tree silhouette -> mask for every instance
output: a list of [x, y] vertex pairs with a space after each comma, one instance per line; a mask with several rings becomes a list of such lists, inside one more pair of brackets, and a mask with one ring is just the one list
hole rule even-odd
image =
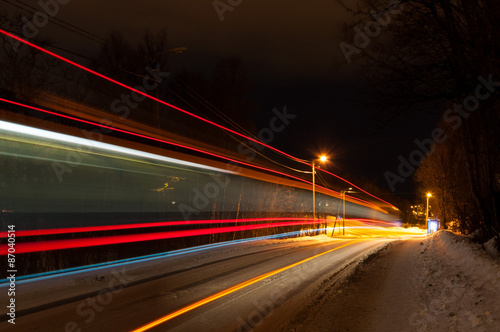
[[[498, 19], [500, 12], [500, 3], [490, 0], [479, 1], [467, 0], [418, 0], [390, 4], [377, 0], [364, 0], [356, 10], [351, 10], [356, 19], [352, 25], [346, 27], [346, 38], [353, 38], [361, 48], [352, 57], [353, 62], [362, 67], [369, 84], [369, 104], [376, 110], [382, 123], [386, 123], [397, 116], [419, 108], [430, 109], [441, 113], [445, 122], [453, 124], [453, 130], [460, 133], [459, 147], [462, 155], [470, 198], [468, 203], [476, 208], [479, 215], [478, 221], [483, 240], [500, 233], [499, 207], [500, 195], [500, 137], [500, 102], [499, 98], [500, 64], [500, 25]], [[377, 34], [365, 27], [376, 27], [373, 22], [377, 22], [380, 28]], [[453, 144], [450, 140], [442, 144]]]

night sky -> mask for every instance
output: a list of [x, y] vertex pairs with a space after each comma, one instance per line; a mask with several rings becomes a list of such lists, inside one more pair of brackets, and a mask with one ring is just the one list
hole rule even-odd
[[[192, 71], [201, 70], [209, 75], [218, 58], [232, 56], [241, 58], [253, 84], [253, 95], [257, 102], [258, 111], [250, 116], [257, 129], [267, 126], [275, 107], [280, 109], [286, 106], [289, 113], [298, 115], [283, 132], [279, 133], [271, 144], [301, 158], [310, 159], [318, 152], [328, 152], [333, 160], [328, 167], [333, 172], [377, 179], [381, 187], [388, 188], [383, 175], [386, 170], [396, 172], [399, 162], [398, 155], [408, 156], [416, 147], [412, 140], [429, 137], [437, 119], [436, 115], [419, 113], [399, 119], [379, 130], [376, 115], [353, 102], [363, 100], [364, 96], [356, 87], [363, 84], [361, 76], [353, 65], [347, 64], [338, 45], [343, 39], [342, 26], [353, 18], [333, 0], [319, 0], [233, 1], [232, 11], [225, 11], [221, 22], [212, 0], [130, 1], [106, 0], [73, 0], [61, 6], [56, 17], [104, 38], [113, 30], [121, 31], [132, 41], [140, 39], [146, 29], [153, 31], [167, 30], [170, 47], [185, 46], [189, 51], [174, 59], [171, 66]], [[101, 45], [62, 28], [50, 24], [40, 30], [40, 36], [49, 37], [56, 45], [90, 57], [95, 57]], [[410, 180], [396, 186], [396, 193], [404, 194], [413, 189]], [[30, 15], [3, 1], [2, 10]], [[82, 60], [72, 56], [77, 62]]]

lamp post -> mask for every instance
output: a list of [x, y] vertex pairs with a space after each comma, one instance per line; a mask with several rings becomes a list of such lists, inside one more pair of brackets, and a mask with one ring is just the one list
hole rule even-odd
[[345, 236], [345, 196], [346, 192], [344, 190], [342, 193], [343, 215], [342, 213], [343, 232], [343, 236]]
[[[315, 201], [315, 160], [313, 160], [312, 163], [312, 183], [313, 201], [313, 220], [317, 219], [316, 218], [315, 209], [316, 206]], [[321, 155], [319, 159], [320, 162], [324, 162], [327, 161], [327, 157], [325, 155]]]
[[432, 194], [427, 192], [426, 197], [427, 195], [426, 206], [425, 223], [427, 232], [428, 234], [428, 220], [429, 204], [429, 200], [431, 196], [432, 198]]
[[349, 188], [346, 190], [341, 191], [341, 196], [343, 208], [342, 220], [343, 228], [343, 234], [345, 237], [345, 194], [348, 193], [353, 193], [352, 188]]

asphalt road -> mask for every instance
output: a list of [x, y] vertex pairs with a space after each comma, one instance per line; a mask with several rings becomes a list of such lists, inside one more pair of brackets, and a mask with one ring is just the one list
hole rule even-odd
[[[238, 244], [237, 250], [205, 251], [203, 260], [196, 254], [174, 256], [158, 265], [143, 265], [143, 269], [153, 268], [155, 273], [161, 276], [148, 281], [140, 281], [122, 271], [102, 278], [106, 281], [99, 291], [90, 296], [35, 312], [17, 317], [15, 326], [3, 320], [1, 330], [14, 331], [132, 331], [164, 317], [165, 322], [155, 323], [146, 331], [249, 331], [261, 325], [264, 320], [278, 324], [300, 309], [302, 301], [317, 290], [324, 280], [340, 277], [352, 262], [392, 239], [377, 238], [365, 239], [335, 239], [324, 241], [303, 241], [265, 244], [259, 243]], [[173, 313], [174, 318], [166, 316]]]

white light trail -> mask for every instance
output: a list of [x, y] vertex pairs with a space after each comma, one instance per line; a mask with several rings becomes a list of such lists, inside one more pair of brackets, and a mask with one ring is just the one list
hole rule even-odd
[[150, 153], [128, 148], [92, 140], [68, 135], [31, 127], [3, 121], [0, 120], [0, 129], [7, 132], [20, 134], [39, 139], [41, 138], [66, 144], [70, 143], [75, 145], [88, 147], [93, 149], [109, 151], [116, 153], [144, 158], [191, 167], [200, 169], [233, 174], [237, 174], [227, 170], [177, 159], [172, 158]]

